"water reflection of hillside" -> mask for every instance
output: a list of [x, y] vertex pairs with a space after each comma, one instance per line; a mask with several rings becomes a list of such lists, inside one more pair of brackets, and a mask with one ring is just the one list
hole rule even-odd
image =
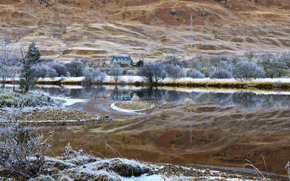
[[258, 94], [251, 92], [236, 92], [232, 93], [218, 92], [187, 91], [168, 90], [154, 87], [148, 88], [136, 88], [112, 87], [100, 87], [87, 87], [75, 89], [71, 88], [58, 88], [54, 87], [50, 88], [40, 88], [49, 93], [49, 94], [53, 96], [62, 96], [76, 98], [84, 98], [88, 99], [107, 98], [112, 100], [116, 100], [127, 101], [131, 100], [134, 95], [138, 97], [142, 101], [149, 101], [159, 103], [166, 101], [172, 104], [178, 104], [186, 99], [190, 99], [196, 101], [194, 102], [203, 103], [212, 102], [224, 107], [224, 106], [235, 105], [242, 109], [254, 109], [258, 107], [271, 108], [277, 106], [289, 107], [290, 103], [290, 95], [278, 94]]

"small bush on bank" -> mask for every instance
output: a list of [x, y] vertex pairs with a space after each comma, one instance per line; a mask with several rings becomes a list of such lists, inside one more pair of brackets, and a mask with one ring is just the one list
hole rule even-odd
[[66, 66], [66, 67], [68, 71], [72, 77], [78, 77], [83, 76], [84, 71], [85, 67], [85, 65], [81, 62], [77, 61], [73, 61], [64, 65]]
[[99, 69], [94, 69], [96, 70], [90, 69], [86, 69], [84, 72], [84, 74], [85, 78], [83, 82], [86, 84], [99, 84], [103, 82], [106, 77], [107, 76], [105, 72], [104, 72]]
[[247, 80], [252, 80], [257, 78], [261, 78], [265, 77], [265, 71], [255, 63], [253, 62], [249, 62], [243, 61], [238, 63], [237, 64], [233, 71], [233, 77], [238, 80], [242, 81]]
[[225, 79], [232, 78], [231, 72], [230, 74], [228, 71], [221, 69], [214, 71], [210, 76], [210, 78], [214, 79], [216, 78], [221, 79]]
[[167, 64], [165, 67], [168, 77], [169, 77], [175, 80], [186, 76], [186, 75], [183, 70], [182, 67], [178, 66], [180, 65], [175, 65], [175, 66], [171, 64]]
[[189, 74], [189, 77], [194, 79], [205, 78], [205, 75], [200, 72], [201, 71], [196, 70], [192, 70]]

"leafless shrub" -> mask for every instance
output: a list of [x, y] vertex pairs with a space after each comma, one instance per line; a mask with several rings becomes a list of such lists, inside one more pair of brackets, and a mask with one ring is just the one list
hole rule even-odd
[[211, 65], [212, 64], [214, 67], [219, 68], [220, 68], [221, 63], [224, 62], [228, 62], [230, 59], [231, 58], [227, 55], [217, 55], [210, 58]]
[[280, 60], [286, 63], [289, 69], [290, 67], [290, 52], [288, 53], [285, 52], [281, 54], [283, 55], [280, 56]]
[[165, 68], [166, 68], [166, 70], [168, 77], [169, 77], [175, 80], [186, 76], [182, 68], [183, 67], [178, 66], [180, 65], [175, 65], [175, 66], [171, 64], [167, 64]]
[[168, 56], [166, 57], [164, 62], [162, 63], [167, 64], [168, 64], [176, 66], [179, 65], [177, 66], [183, 67], [183, 62], [182, 64], [181, 58], [180, 58], [176, 55], [172, 56]]
[[1, 117], [0, 138], [0, 162], [1, 166], [5, 168], [8, 177], [12, 177], [16, 179], [21, 180], [35, 177], [41, 174], [49, 171], [45, 168], [45, 155], [48, 150], [50, 146], [47, 142], [48, 138], [44, 139], [44, 135], [36, 136], [33, 133], [33, 129], [28, 127], [22, 127], [18, 119], [19, 116], [23, 107], [20, 104], [19, 107], [12, 109], [11, 118], [7, 120]]
[[122, 77], [123, 73], [123, 70], [124, 72], [123, 68], [121, 68], [119, 64], [113, 64], [110, 70], [110, 73], [108, 73], [112, 76], [113, 76], [114, 81], [117, 82], [118, 82], [118, 81], [121, 75]]
[[2, 87], [4, 87], [6, 82], [6, 78], [9, 77], [14, 77], [15, 75], [15, 68], [14, 66], [18, 60], [19, 59], [12, 58], [13, 43], [10, 36], [5, 35], [1, 37], [0, 38], [0, 73], [2, 81]]
[[265, 71], [255, 63], [253, 62], [248, 62], [244, 61], [242, 62], [238, 62], [233, 71], [233, 77], [238, 80], [242, 81], [246, 80], [250, 80], [258, 78], [263, 78], [265, 75]]
[[190, 74], [189, 72], [189, 77], [194, 78], [192, 79], [205, 78], [205, 75], [200, 72], [201, 71], [195, 70], [191, 70]]
[[249, 60], [247, 61], [251, 61], [251, 62], [257, 57], [256, 53], [257, 55], [257, 52], [252, 50], [247, 52], [243, 55]]
[[167, 77], [167, 73], [166, 73], [164, 64], [163, 64], [159, 62], [152, 62], [154, 63], [149, 63], [143, 66], [138, 70], [138, 74], [141, 75], [144, 79], [150, 83], [157, 83], [162, 80], [166, 78]]
[[211, 73], [215, 70], [214, 66], [211, 64], [210, 59], [209, 61], [206, 57], [200, 56], [197, 57], [196, 56], [190, 64], [190, 67], [200, 72], [206, 76], [204, 77], [209, 77]]
[[261, 60], [259, 63], [263, 68], [265, 72], [265, 76], [271, 78], [278, 77], [282, 77], [280, 76], [286, 75], [287, 72], [289, 68], [288, 67], [286, 63], [281, 59], [280, 59], [273, 54], [271, 53], [265, 53], [260, 56]]
[[85, 77], [84, 82], [86, 84], [99, 84], [103, 82], [106, 77], [106, 73], [102, 71], [99, 69], [94, 69], [96, 70], [90, 69], [85, 69], [84, 74]]
[[230, 78], [232, 78], [232, 77], [231, 73], [223, 69], [219, 69], [215, 71], [210, 75], [210, 78], [227, 79]]

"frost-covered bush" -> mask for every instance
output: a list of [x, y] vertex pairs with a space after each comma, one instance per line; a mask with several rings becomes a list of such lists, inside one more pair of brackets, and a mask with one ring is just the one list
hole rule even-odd
[[66, 66], [66, 67], [68, 71], [72, 77], [78, 77], [83, 76], [83, 71], [84, 73], [85, 65], [81, 62], [77, 61], [73, 61], [64, 65]]
[[186, 76], [186, 75], [183, 70], [182, 67], [181, 67], [178, 65], [167, 64], [165, 67], [168, 77], [169, 77], [175, 80]]
[[138, 75], [142, 76], [147, 82], [152, 83], [159, 83], [157, 82], [161, 81], [167, 77], [167, 74], [165, 69], [165, 65], [163, 63], [157, 62], [151, 62], [147, 64], [146, 64], [140, 68], [139, 67], [138, 74]]
[[93, 83], [102, 83], [106, 77], [106, 73], [102, 71], [99, 69], [94, 69], [96, 70], [90, 69], [86, 69], [84, 75], [85, 76], [84, 83], [88, 84]]
[[244, 61], [242, 62], [238, 62], [233, 71], [233, 77], [238, 80], [242, 81], [246, 80], [250, 80], [258, 78], [262, 78], [265, 77], [265, 71], [255, 63], [253, 62], [248, 62]]
[[65, 76], [69, 76], [69, 73], [65, 65], [61, 63], [54, 63], [50, 66], [57, 72], [58, 76], [57, 74], [58, 77]]
[[259, 63], [263, 68], [265, 72], [265, 77], [272, 78], [278, 77], [282, 77], [282, 76], [287, 74], [288, 69], [289, 69], [286, 63], [281, 59], [275, 56], [274, 54], [270, 53], [265, 53], [261, 55], [261, 59]]
[[193, 70], [189, 73], [189, 77], [194, 78], [192, 79], [205, 78], [205, 75], [199, 71], [197, 70]]
[[210, 61], [211, 63], [214, 67], [219, 68], [220, 68], [222, 62], [229, 62], [230, 58], [228, 55], [217, 55], [212, 57], [211, 56]]
[[232, 74], [229, 72], [223, 69], [219, 69], [215, 71], [210, 75], [210, 78], [214, 78], [212, 79], [216, 78], [221, 79], [225, 79], [232, 78]]
[[11, 119], [7, 120], [0, 118], [1, 122], [0, 127], [0, 166], [5, 169], [1, 171], [5, 178], [12, 177], [17, 180], [24, 180], [35, 177], [39, 175], [48, 171], [45, 165], [45, 155], [48, 150], [50, 146], [47, 142], [47, 139], [44, 139], [43, 135], [35, 136], [33, 129], [21, 126], [19, 122], [18, 118], [21, 113], [22, 106], [11, 110]]
[[10, 107], [12, 106], [16, 106], [19, 104], [26, 106], [43, 106], [54, 105], [56, 102], [50, 98], [48, 94], [38, 91], [30, 91], [25, 94], [17, 93], [19, 92], [7, 91], [4, 91], [0, 92], [0, 107], [5, 105]]
[[34, 76], [37, 78], [42, 77], [40, 78], [51, 77], [49, 78], [57, 77], [58, 75], [58, 74], [55, 69], [54, 69], [47, 64], [39, 63], [41, 64], [36, 64], [31, 67], [31, 71], [32, 71]]
[[285, 52], [283, 53], [282, 54], [279, 58], [281, 61], [285, 62], [289, 69], [290, 67], [290, 52], [288, 53]]
[[109, 73], [113, 78], [116, 83], [119, 79], [120, 77], [121, 75], [122, 77], [124, 70], [124, 69], [119, 66], [121, 65], [117, 64], [113, 64], [111, 68]]
[[215, 69], [214, 67], [208, 59], [204, 57], [200, 56], [199, 57], [195, 57], [191, 63], [190, 62], [190, 67], [196, 70], [197, 70], [203, 74], [207, 77], [211, 76], [210, 75]]
[[168, 56], [166, 57], [164, 62], [162, 63], [166, 64], [170, 64], [170, 65], [183, 67], [183, 62], [182, 64], [181, 58], [180, 58], [176, 55], [172, 56]]
[[130, 75], [137, 75], [137, 71], [135, 70], [128, 70], [127, 74]]

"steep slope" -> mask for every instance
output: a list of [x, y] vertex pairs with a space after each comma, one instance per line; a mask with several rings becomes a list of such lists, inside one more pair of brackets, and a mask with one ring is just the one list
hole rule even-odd
[[[142, 57], [149, 59], [157, 59], [172, 54], [178, 54], [184, 57], [191, 57], [197, 54], [241, 53], [251, 50], [277, 52], [288, 51], [290, 44], [290, 10], [289, 0], [173, 0], [93, 0], [89, 1], [81, 0], [67, 0], [51, 1], [52, 6], [41, 5], [38, 0], [0, 0], [0, 34], [8, 34], [18, 39], [19, 45], [37, 39], [38, 44], [42, 46], [43, 55], [64, 60], [76, 58], [108, 58], [113, 55], [125, 55], [130, 54], [135, 60]], [[193, 41], [194, 47], [188, 45], [192, 43], [190, 33], [190, 15], [193, 15]]]

